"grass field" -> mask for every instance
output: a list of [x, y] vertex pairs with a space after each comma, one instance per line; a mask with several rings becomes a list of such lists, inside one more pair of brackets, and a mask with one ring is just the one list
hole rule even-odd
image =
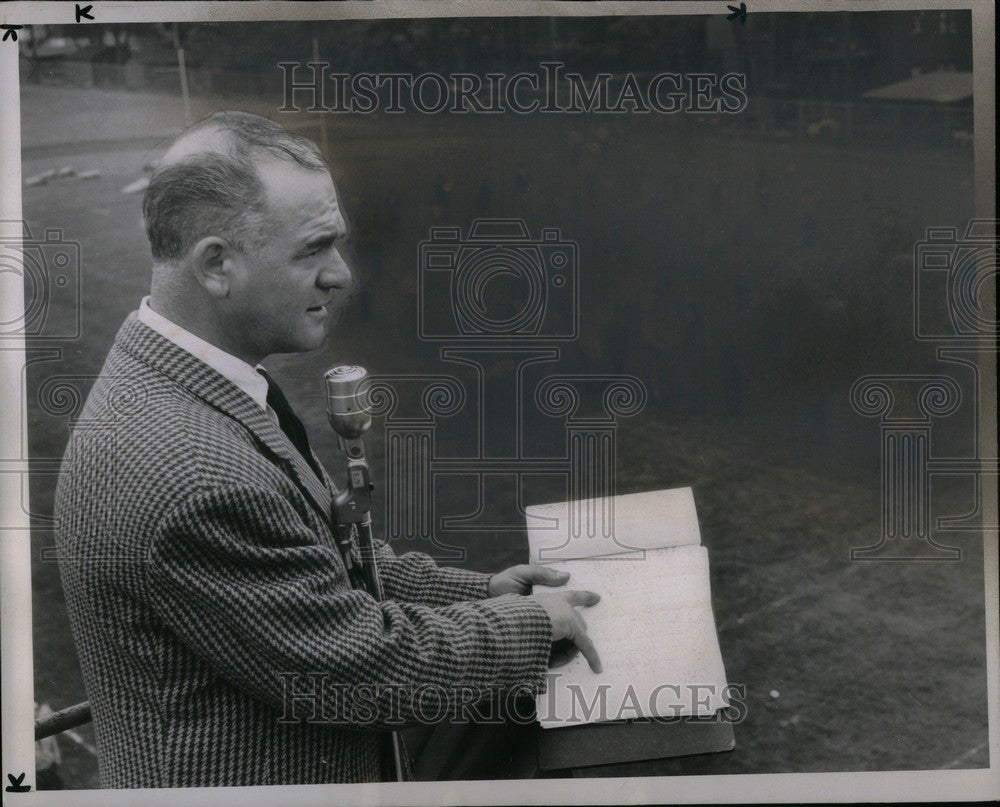
[[[651, 398], [640, 415], [621, 420], [616, 434], [618, 492], [692, 485], [711, 559], [715, 610], [729, 680], [747, 687], [747, 713], [732, 753], [670, 760], [630, 772], [679, 774], [938, 769], [988, 765], [982, 549], [978, 533], [950, 534], [942, 539], [965, 550], [959, 563], [851, 563], [850, 548], [872, 544], [879, 535], [879, 425], [852, 412], [847, 395], [854, 379], [866, 373], [923, 371], [934, 365], [911, 337], [909, 251], [927, 225], [961, 225], [971, 214], [971, 161], [967, 155], [906, 152], [905, 141], [870, 150], [758, 140], [745, 143], [701, 129], [592, 120], [404, 120], [332, 123], [329, 135], [337, 180], [352, 225], [351, 254], [362, 286], [327, 347], [313, 354], [268, 360], [330, 467], [339, 463], [323, 410], [319, 377], [329, 365], [351, 361], [381, 373], [461, 371], [441, 361], [437, 344], [416, 339], [417, 249], [434, 224], [467, 227], [476, 216], [519, 216], [536, 229], [553, 225], [579, 245], [580, 339], [565, 346], [555, 372], [629, 373], [644, 380]], [[34, 139], [55, 97], [43, 88], [25, 92], [24, 175], [67, 164], [103, 171], [91, 182], [64, 180], [24, 189], [24, 213], [34, 233], [57, 227], [82, 246], [82, 335], [38, 351], [28, 373], [28, 428], [32, 458], [59, 458], [68, 434], [68, 415], [42, 409], [38, 396], [46, 379], [68, 374], [85, 393], [121, 322], [147, 290], [149, 258], [139, 220], [139, 197], [119, 190], [139, 177], [175, 118], [171, 99], [144, 98], [151, 111], [123, 129], [134, 138], [103, 146], [87, 133]], [[56, 565], [39, 559], [52, 540], [42, 520], [51, 510], [54, 476], [32, 478], [35, 698], [58, 709], [86, 698], [71, 640]], [[494, 570], [525, 558], [523, 530], [450, 535], [472, 568]], [[96, 786], [96, 762], [83, 745], [63, 736], [62, 778], [68, 787]], [[968, 511], [971, 490], [958, 484], [936, 491], [935, 514]], [[965, 420], [936, 451], [967, 451], [973, 425]], [[440, 515], [462, 514], [471, 506], [466, 492], [439, 496]], [[114, 116], [115, 105], [102, 96], [89, 106], [76, 90], [67, 120], [95, 106]], [[376, 427], [369, 446], [379, 480], [383, 442]], [[512, 520], [511, 502], [488, 502], [487, 513]], [[495, 379], [510, 368], [500, 360], [490, 369]], [[57, 323], [72, 315], [68, 308], [51, 312]], [[92, 729], [84, 727], [78, 738], [93, 746]], [[559, 432], [538, 444], [557, 446]]]

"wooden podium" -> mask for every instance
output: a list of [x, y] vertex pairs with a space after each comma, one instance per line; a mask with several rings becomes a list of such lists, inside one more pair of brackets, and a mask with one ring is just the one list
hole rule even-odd
[[564, 728], [536, 729], [538, 765], [542, 773], [569, 769], [574, 776], [615, 776], [614, 767], [622, 764], [733, 750], [735, 742], [732, 724], [719, 716], [709, 718], [674, 718], [667, 721], [645, 720], [599, 723]]

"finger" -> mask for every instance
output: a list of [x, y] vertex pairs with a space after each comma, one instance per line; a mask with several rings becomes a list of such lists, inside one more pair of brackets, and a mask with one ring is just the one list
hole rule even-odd
[[576, 590], [571, 590], [564, 592], [566, 600], [569, 604], [576, 606], [591, 606], [597, 604], [601, 598], [599, 594], [590, 591]]
[[579, 650], [573, 642], [566, 640], [561, 640], [553, 644], [552, 651], [550, 655], [549, 668], [556, 668], [564, 666], [574, 659], [579, 654]]
[[589, 636], [584, 630], [573, 637], [574, 642], [588, 662], [589, 665], [593, 672], [598, 673], [602, 672], [602, 665], [597, 650]]
[[543, 566], [531, 565], [523, 566], [523, 578], [527, 583], [554, 586], [564, 585], [569, 579], [569, 573]]

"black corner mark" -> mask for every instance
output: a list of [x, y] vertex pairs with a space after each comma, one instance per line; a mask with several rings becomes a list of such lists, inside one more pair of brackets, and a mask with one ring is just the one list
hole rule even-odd
[[5, 788], [7, 792], [16, 793], [25, 793], [31, 791], [31, 786], [22, 784], [26, 774], [23, 771], [19, 776], [15, 777], [11, 774], [7, 773], [7, 777], [11, 784]]
[[3, 32], [2, 41], [7, 41], [9, 37], [15, 43], [18, 39], [17, 35], [17, 31], [22, 29], [24, 25], [2, 25]]
[[727, 20], [731, 21], [739, 17], [741, 24], [745, 24], [747, 16], [747, 8], [745, 2], [741, 2], [738, 8], [728, 4], [727, 8], [734, 13], [727, 16]]
[[89, 13], [92, 8], [92, 5], [88, 5], [83, 8], [82, 9], [78, 3], [75, 7], [76, 22], [79, 23], [82, 18], [90, 20], [95, 19]]

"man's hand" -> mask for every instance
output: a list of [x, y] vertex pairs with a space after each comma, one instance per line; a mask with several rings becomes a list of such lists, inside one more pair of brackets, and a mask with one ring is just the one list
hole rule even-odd
[[569, 573], [555, 570], [545, 566], [524, 564], [511, 567], [492, 576], [488, 583], [488, 594], [492, 597], [507, 594], [530, 594], [533, 585], [557, 586], [565, 584], [569, 578]]
[[[601, 596], [593, 592], [574, 590], [565, 590], [560, 592], [538, 593], [531, 595], [546, 611], [552, 624], [552, 637], [553, 647], [550, 663], [550, 667], [558, 667], [569, 662], [578, 652], [582, 652], [594, 672], [601, 672], [601, 663], [595, 647], [587, 634], [585, 621], [573, 606], [591, 606], [599, 602]], [[547, 566], [523, 564], [511, 567], [492, 576], [488, 583], [488, 592], [491, 597], [506, 594], [530, 594], [534, 585], [559, 586], [566, 584], [570, 576], [568, 572], [558, 571]]]
[[531, 596], [546, 610], [552, 624], [552, 640], [554, 644], [551, 666], [560, 666], [570, 660], [577, 650], [582, 653], [595, 673], [601, 672], [601, 663], [595, 647], [587, 634], [585, 621], [573, 606], [591, 606], [600, 601], [600, 595], [589, 591], [567, 590], [558, 592], [535, 594]]

